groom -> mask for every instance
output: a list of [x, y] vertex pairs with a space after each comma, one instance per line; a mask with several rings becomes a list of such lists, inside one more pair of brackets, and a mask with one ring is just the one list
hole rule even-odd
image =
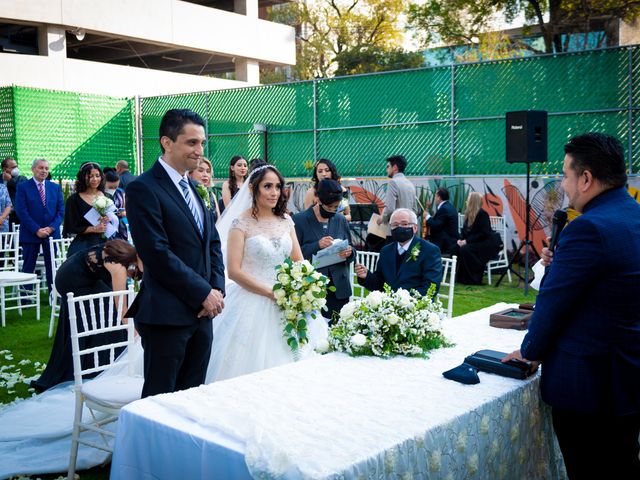
[[190, 388], [204, 383], [212, 342], [212, 318], [222, 312], [225, 276], [219, 236], [203, 203], [189, 179], [188, 172], [196, 168], [202, 156], [205, 139], [204, 121], [199, 115], [189, 110], [169, 110], [162, 119], [159, 132], [162, 155], [152, 167], [127, 186], [127, 210], [130, 228], [137, 251], [144, 265], [142, 287], [129, 312], [134, 317], [137, 330], [140, 334], [144, 351], [144, 383], [142, 397]]

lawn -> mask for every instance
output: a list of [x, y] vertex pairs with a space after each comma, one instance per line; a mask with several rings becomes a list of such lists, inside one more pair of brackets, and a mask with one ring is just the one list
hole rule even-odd
[[[47, 305], [46, 296], [42, 296], [41, 320], [36, 322], [34, 309], [24, 310], [22, 318], [16, 311], [8, 312], [5, 328], [0, 328], [0, 407], [19, 398], [25, 398], [33, 394], [25, 382], [43, 369], [45, 363], [48, 359], [53, 340], [47, 337], [50, 311]], [[499, 287], [485, 285], [477, 286], [455, 285], [453, 316], [460, 315], [501, 302], [516, 303], [535, 303], [535, 291], [530, 290], [528, 296], [524, 296], [522, 282], [509, 284], [505, 279]], [[81, 479], [107, 479], [109, 475], [109, 466], [103, 468], [97, 467], [80, 473]], [[56, 479], [60, 474], [37, 476], [43, 479]]]

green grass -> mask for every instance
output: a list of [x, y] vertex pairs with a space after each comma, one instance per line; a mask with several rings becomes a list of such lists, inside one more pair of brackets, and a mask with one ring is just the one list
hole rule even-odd
[[[6, 328], [0, 328], [0, 351], [6, 352], [0, 354], [0, 369], [4, 368], [3, 375], [8, 371], [28, 378], [36, 374], [35, 362], [46, 363], [54, 340], [47, 338], [50, 310], [47, 304], [46, 296], [42, 296], [41, 321], [36, 320], [35, 309], [25, 309], [21, 318], [16, 311], [7, 312]], [[526, 298], [524, 295], [522, 282], [509, 284], [505, 279], [499, 287], [485, 285], [477, 286], [455, 285], [453, 316], [460, 315], [501, 302], [516, 303], [535, 303], [535, 291], [531, 290]], [[0, 378], [0, 405], [11, 402], [18, 398], [25, 398], [32, 395], [27, 384], [19, 381], [13, 387], [7, 387], [4, 380]], [[109, 478], [109, 466], [93, 468], [79, 473], [82, 479], [93, 479], [100, 480]], [[60, 474], [53, 475], [39, 475], [38, 478], [47, 479], [57, 479]], [[20, 365], [21, 360], [24, 364]]]

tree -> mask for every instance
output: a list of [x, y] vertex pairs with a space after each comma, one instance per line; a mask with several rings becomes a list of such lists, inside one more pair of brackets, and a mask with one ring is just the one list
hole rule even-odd
[[[481, 43], [491, 29], [491, 22], [498, 15], [503, 15], [506, 21], [513, 21], [519, 14], [524, 14], [527, 27], [536, 26], [544, 39], [546, 53], [567, 51], [571, 34], [584, 33], [595, 31], [602, 32], [596, 46], [617, 44], [616, 26], [619, 20], [632, 21], [640, 14], [640, 2], [636, 0], [428, 0], [422, 5], [412, 4], [408, 10], [408, 23], [424, 46], [439, 41], [449, 44], [472, 43]], [[527, 49], [542, 53], [531, 45], [517, 40], [509, 39], [512, 49]], [[545, 23], [544, 16], [548, 13], [549, 20]]]
[[336, 56], [337, 68], [335, 72], [336, 75], [349, 75], [385, 71], [400, 70], [412, 68], [418, 68], [424, 65], [424, 55], [420, 52], [406, 52], [401, 49], [384, 50], [376, 47], [364, 46], [366, 47], [355, 48], [345, 51]]
[[298, 55], [297, 53], [296, 78], [303, 79], [332, 76], [339, 65], [339, 58], [349, 58], [349, 63], [360, 52], [384, 52], [397, 50], [403, 39], [403, 26], [400, 22], [401, 15], [406, 9], [406, 0], [295, 0], [290, 3], [273, 7], [270, 16], [271, 20], [291, 25], [296, 27]]

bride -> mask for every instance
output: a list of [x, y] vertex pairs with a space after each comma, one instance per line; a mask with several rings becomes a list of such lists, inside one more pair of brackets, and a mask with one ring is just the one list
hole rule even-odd
[[[292, 362], [294, 357], [283, 336], [280, 312], [274, 300], [272, 287], [275, 282], [275, 267], [290, 256], [293, 260], [303, 260], [291, 218], [285, 212], [287, 200], [283, 192], [284, 179], [272, 165], [263, 165], [253, 171], [217, 224], [228, 277], [224, 312], [213, 319], [214, 338], [206, 382], [209, 383]], [[36, 396], [0, 411], [0, 479], [23, 473], [31, 474], [61, 472], [67, 469], [68, 464], [74, 404], [74, 396], [69, 383], [65, 383]], [[109, 458], [107, 453], [80, 445], [78, 457], [78, 469], [86, 469], [104, 462]], [[309, 345], [302, 351], [303, 356], [312, 354], [314, 345], [326, 337], [327, 324], [320, 318], [309, 323]], [[139, 361], [137, 372], [142, 373], [142, 349], [138, 341], [134, 354]], [[102, 375], [118, 374], [117, 367], [106, 371]]]
[[[275, 301], [272, 288], [276, 280], [276, 267], [288, 257], [295, 261], [304, 259], [297, 239], [293, 222], [286, 212], [287, 199], [283, 192], [284, 179], [273, 165], [264, 165], [254, 170], [224, 214], [218, 225], [227, 275], [232, 282], [227, 282], [225, 302], [226, 306], [222, 313], [213, 320], [213, 345], [207, 376], [208, 383], [241, 375], [292, 362], [293, 354], [283, 338], [282, 315]], [[312, 319], [309, 323], [310, 342], [303, 351], [303, 355], [311, 353], [314, 343], [326, 336], [326, 321]]]

